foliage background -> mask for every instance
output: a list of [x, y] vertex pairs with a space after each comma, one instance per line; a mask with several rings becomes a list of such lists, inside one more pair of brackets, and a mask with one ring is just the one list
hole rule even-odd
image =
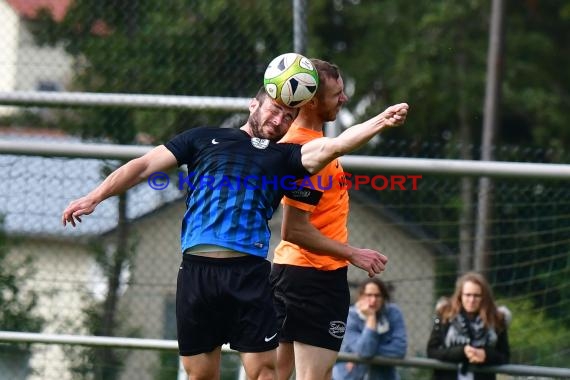
[[[351, 100], [337, 123], [340, 129], [364, 120], [393, 103], [407, 101], [412, 107], [406, 127], [391, 131], [357, 153], [369, 155], [436, 158], [479, 159], [491, 1], [478, 0], [404, 1], [395, 0], [313, 0], [307, 3], [307, 56], [329, 60], [340, 65]], [[293, 13], [291, 1], [243, 0], [239, 2], [175, 0], [161, 3], [147, 0], [75, 0], [62, 20], [54, 21], [48, 9], [25, 22], [41, 46], [61, 46], [74, 60], [73, 78], [65, 85], [68, 91], [150, 94], [251, 97], [261, 84], [261, 75], [271, 58], [293, 48]], [[516, 361], [546, 365], [567, 365], [569, 348], [564, 338], [570, 326], [567, 302], [570, 290], [565, 284], [570, 268], [568, 233], [570, 226], [569, 190], [565, 182], [539, 181], [523, 185], [516, 181], [496, 182], [492, 229], [492, 268], [487, 274], [500, 297], [514, 301], [513, 344]], [[566, 111], [570, 106], [570, 0], [527, 0], [506, 2], [499, 127], [493, 155], [499, 160], [553, 163], [570, 163], [570, 133]], [[32, 110], [2, 118], [3, 125], [57, 128], [93, 141], [133, 144], [143, 140], [157, 145], [181, 130], [207, 124], [238, 127], [247, 114], [196, 110], [156, 111], [112, 108], [59, 109], [45, 119]], [[465, 208], [473, 215], [476, 205], [474, 189], [464, 199], [459, 184], [436, 178], [423, 181], [422, 188], [434, 191], [373, 194], [383, 205], [402, 216], [407, 223], [420, 225], [436, 241], [455, 253], [461, 249], [459, 220]], [[111, 289], [108, 300], [88, 311], [89, 328], [94, 333], [108, 334], [137, 327], [122, 326], [116, 310], [118, 278], [131, 259], [126, 214], [126, 199], [121, 198], [120, 224], [123, 232], [115, 252], [104, 264]], [[450, 294], [459, 266], [456, 257], [439, 260], [438, 295]], [[515, 348], [531, 339], [525, 332], [542, 331], [535, 344], [517, 352]], [[121, 373], [119, 367], [114, 374], [105, 373], [108, 379]], [[34, 319], [30, 328], [39, 328]], [[541, 325], [541, 330], [527, 328]]]

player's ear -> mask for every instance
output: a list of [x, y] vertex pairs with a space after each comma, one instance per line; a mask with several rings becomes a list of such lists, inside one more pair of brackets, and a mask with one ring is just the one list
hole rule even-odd
[[318, 105], [318, 100], [316, 95], [312, 97], [310, 101], [309, 101], [304, 105], [305, 107], [313, 109], [317, 107]]
[[259, 105], [259, 101], [255, 98], [253, 98], [250, 102], [249, 106], [249, 110], [250, 112], [254, 112], [255, 110]]

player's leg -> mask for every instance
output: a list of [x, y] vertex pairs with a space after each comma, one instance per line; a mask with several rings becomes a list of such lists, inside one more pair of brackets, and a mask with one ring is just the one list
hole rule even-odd
[[274, 349], [270, 351], [251, 353], [242, 353], [240, 354], [245, 371], [248, 379], [253, 380], [274, 380], [278, 379], [276, 371], [276, 350]]
[[277, 371], [279, 380], [287, 380], [291, 377], [295, 365], [294, 348], [293, 343], [285, 342], [280, 342], [277, 351]]
[[331, 350], [298, 342], [294, 342], [295, 362], [295, 366], [296, 380], [330, 380], [332, 376], [332, 370], [338, 355], [338, 351]]
[[214, 380], [220, 378], [221, 348], [220, 346], [210, 352], [189, 356], [181, 356], [183, 366], [185, 370], [189, 380]]
[[219, 270], [221, 259], [206, 258], [198, 256], [185, 254], [178, 273], [176, 300], [176, 311], [179, 354], [182, 359], [183, 366], [190, 380], [213, 379], [220, 379], [221, 347], [229, 338], [228, 320], [232, 319], [232, 314], [223, 309], [224, 303], [218, 296], [222, 290], [219, 286], [219, 279], [223, 277], [224, 271]]
[[237, 317], [233, 322], [229, 342], [231, 348], [240, 352], [242, 360], [248, 379], [256, 380], [261, 379], [277, 379], [276, 365], [277, 361], [278, 333], [276, 316], [273, 301], [273, 296], [269, 281], [269, 275], [271, 268], [271, 263], [264, 259], [253, 256], [235, 259], [236, 262], [226, 280], [228, 285], [225, 290], [226, 298], [226, 310], [233, 310]]
[[277, 369], [279, 380], [288, 380], [292, 375], [295, 363], [294, 358], [293, 337], [289, 336], [288, 332], [287, 306], [288, 298], [283, 285], [283, 279], [287, 277], [285, 273], [287, 265], [273, 264], [270, 276], [270, 281], [273, 291], [273, 300], [280, 332], [279, 341], [279, 346], [277, 349]]
[[280, 283], [287, 312], [284, 324], [287, 338], [293, 341], [296, 380], [330, 380], [334, 364], [344, 336], [350, 301], [350, 297], [347, 280], [347, 268], [343, 267], [336, 270], [326, 271], [305, 267], [287, 266], [281, 278]]

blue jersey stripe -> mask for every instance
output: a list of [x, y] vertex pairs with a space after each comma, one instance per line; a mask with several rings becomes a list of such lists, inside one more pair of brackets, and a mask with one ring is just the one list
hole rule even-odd
[[[270, 234], [268, 223], [283, 194], [278, 178], [285, 176], [301, 177], [308, 174], [301, 164], [300, 153], [300, 146], [292, 144], [279, 144], [271, 143], [264, 147], [255, 146], [246, 134], [238, 130], [214, 128], [196, 128], [180, 134], [165, 145], [175, 156], [180, 165], [184, 164], [188, 165], [189, 178], [187, 208], [182, 224], [181, 241], [183, 251], [197, 244], [213, 244], [263, 257], [267, 256]], [[212, 145], [213, 137], [217, 143]]]

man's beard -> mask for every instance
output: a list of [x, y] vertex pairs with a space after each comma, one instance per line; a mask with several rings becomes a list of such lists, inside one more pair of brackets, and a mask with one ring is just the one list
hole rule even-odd
[[248, 119], [248, 123], [251, 129], [253, 136], [262, 139], [267, 139], [271, 141], [276, 141], [280, 140], [283, 136], [283, 135], [271, 138], [267, 138], [269, 137], [263, 135], [260, 119], [260, 109], [258, 108], [250, 115]]
[[337, 112], [337, 107], [334, 108], [330, 110], [320, 112], [320, 117], [325, 123], [328, 122], [332, 122], [336, 120], [339, 112], [340, 112], [340, 109], [339, 108]]

